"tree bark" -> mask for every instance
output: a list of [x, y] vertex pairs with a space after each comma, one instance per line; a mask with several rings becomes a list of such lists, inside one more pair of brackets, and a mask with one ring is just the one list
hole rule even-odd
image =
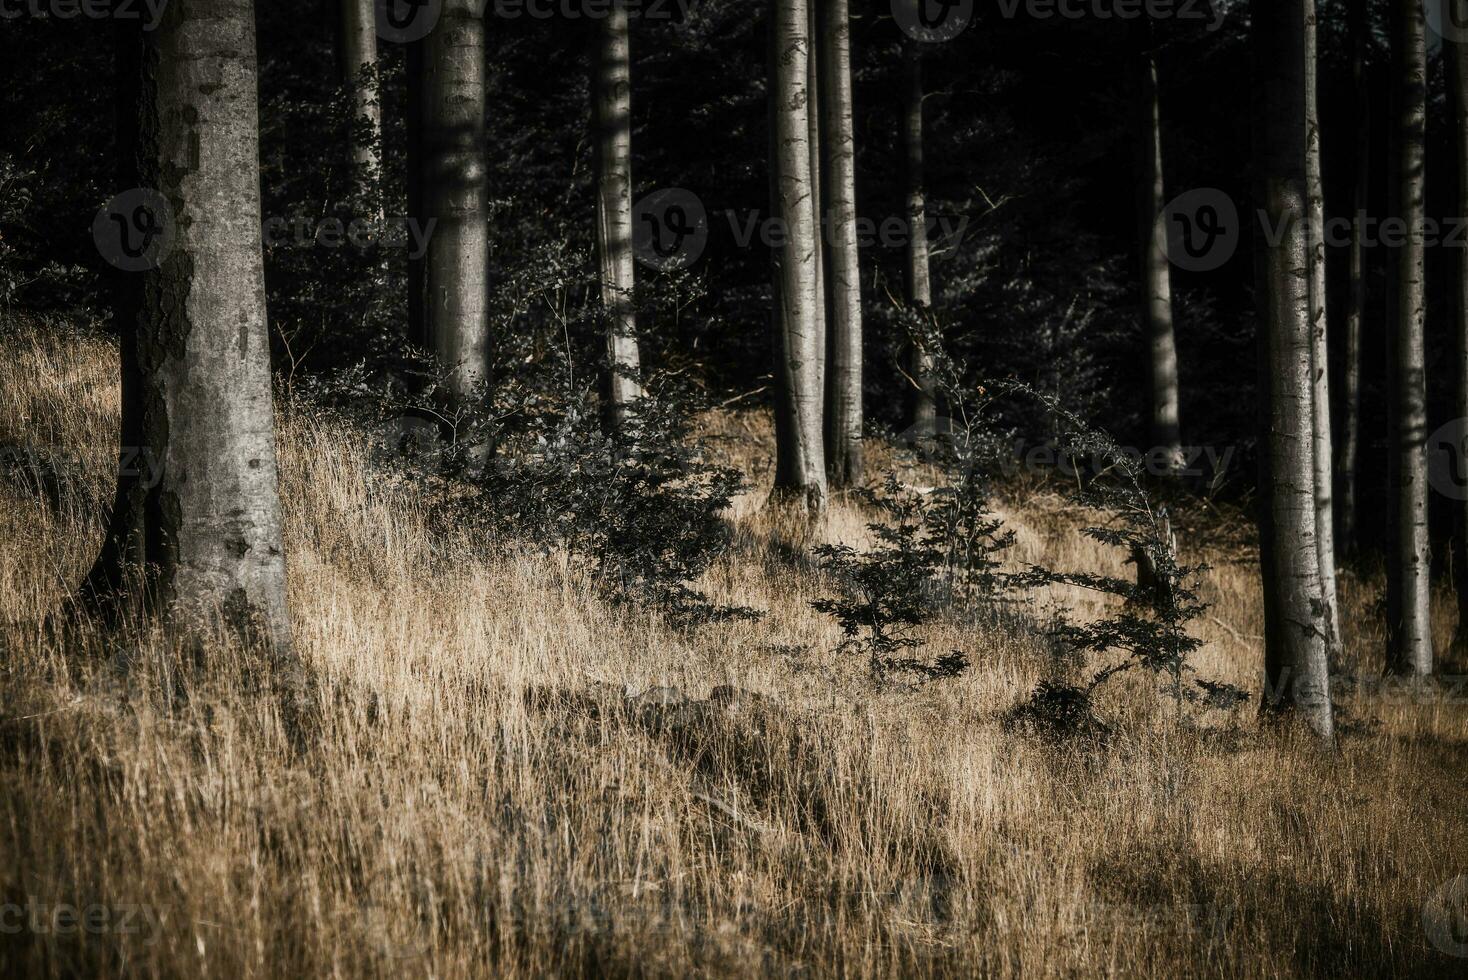
[[826, 463], [830, 481], [837, 487], [859, 486], [863, 478], [863, 360], [859, 252], [856, 233], [855, 156], [848, 0], [827, 0], [818, 5], [818, 42], [821, 82], [819, 100], [825, 130], [823, 140], [825, 209], [829, 222], [829, 253], [828, 278], [830, 290], [825, 428]]
[[1165, 187], [1161, 138], [1159, 85], [1150, 22], [1145, 17], [1134, 21], [1135, 66], [1137, 111], [1137, 190], [1140, 263], [1142, 274], [1142, 313], [1148, 344], [1151, 403], [1151, 434], [1156, 449], [1165, 451], [1169, 469], [1180, 469], [1183, 459], [1180, 430], [1178, 370], [1169, 268], [1164, 237], [1158, 233], [1158, 222], [1165, 207]]
[[809, 11], [806, 0], [770, 0], [770, 84], [772, 213], [786, 233], [772, 244], [773, 285], [777, 392], [776, 430], [777, 452], [774, 497], [799, 500], [811, 511], [823, 510], [827, 492], [822, 441], [822, 397], [817, 308], [822, 293], [815, 275], [818, 244], [811, 201], [812, 187], [808, 93]]
[[827, 347], [827, 327], [829, 299], [826, 263], [826, 216], [824, 204], [821, 106], [817, 8], [822, 0], [808, 3], [807, 115], [811, 178], [810, 205], [812, 209], [815, 233], [814, 271], [818, 295], [815, 310], [817, 322], [817, 354], [819, 390], [824, 393], [826, 385]]
[[936, 402], [930, 332], [934, 329], [929, 312], [932, 301], [925, 201], [923, 140], [924, 136], [923, 113], [924, 86], [921, 50], [915, 41], [904, 45], [903, 138], [905, 161], [904, 173], [908, 230], [905, 285], [907, 307], [921, 324], [919, 335], [913, 338], [908, 369], [910, 379], [909, 422], [911, 435], [916, 438], [932, 436], [936, 422]]
[[1352, 68], [1356, 114], [1353, 207], [1349, 262], [1349, 278], [1340, 399], [1341, 417], [1339, 455], [1336, 468], [1338, 479], [1336, 515], [1338, 548], [1343, 555], [1355, 555], [1359, 547], [1357, 517], [1357, 475], [1360, 438], [1360, 412], [1361, 346], [1365, 301], [1365, 260], [1363, 232], [1368, 203], [1370, 144], [1370, 95], [1365, 63], [1368, 33], [1366, 0], [1351, 0], [1349, 16], [1352, 45]]
[[429, 234], [424, 256], [410, 263], [410, 329], [418, 343], [436, 356], [450, 398], [462, 404], [478, 398], [486, 379], [488, 363], [487, 269], [488, 253], [486, 168], [484, 158], [484, 34], [481, 4], [474, 0], [444, 0], [441, 16], [430, 34], [410, 48], [410, 209]]
[[1312, 420], [1313, 432], [1314, 492], [1318, 559], [1326, 623], [1325, 631], [1330, 663], [1338, 668], [1342, 658], [1332, 496], [1334, 483], [1329, 378], [1325, 212], [1318, 99], [1319, 84], [1316, 0], [1305, 0], [1306, 20], [1306, 61], [1305, 65], [1307, 130], [1306, 180], [1309, 210], [1307, 247], [1309, 251], [1309, 306], [1313, 399]]
[[633, 222], [632, 212], [630, 54], [628, 13], [624, 4], [618, 2], [597, 23], [593, 97], [596, 134], [597, 202], [597, 245], [607, 337], [607, 374], [604, 385], [610, 427], [620, 429], [627, 421], [635, 401], [642, 396], [634, 298], [635, 266], [632, 246]]
[[360, 186], [369, 186], [381, 147], [381, 112], [377, 86], [363, 78], [364, 69], [376, 69], [378, 58], [377, 34], [372, 0], [339, 0], [338, 45], [338, 65], [342, 82], [352, 89], [354, 108], [351, 155], [355, 177]]
[[1425, 290], [1425, 204], [1426, 46], [1424, 14], [1419, 0], [1395, 0], [1393, 214], [1406, 223], [1406, 241], [1393, 255], [1391, 341], [1389, 345], [1389, 375], [1392, 389], [1389, 408], [1390, 474], [1391, 499], [1388, 580], [1388, 666], [1393, 673], [1421, 676], [1432, 672], [1433, 654], [1430, 624], [1430, 563], [1427, 518], [1428, 490], [1425, 446], [1427, 417], [1424, 348]]
[[168, 5], [158, 30], [127, 30], [119, 54], [119, 82], [126, 108], [120, 127], [124, 183], [157, 190], [169, 204], [173, 242], [157, 268], [122, 275], [116, 290], [122, 366], [122, 463], [109, 530], [99, 557], [82, 588], [82, 597], [93, 605], [143, 601], [176, 628], [201, 636], [220, 625], [283, 656], [292, 650], [277, 469], [261, 240], [254, 4], [237, 0], [194, 0]]
[[1260, 85], [1260, 110], [1256, 113], [1259, 197], [1267, 224], [1280, 234], [1277, 243], [1263, 243], [1261, 295], [1267, 370], [1262, 386], [1267, 393], [1269, 426], [1262, 441], [1267, 446], [1269, 482], [1260, 491], [1267, 498], [1270, 568], [1264, 579], [1274, 588], [1273, 622], [1266, 650], [1266, 688], [1263, 708], [1269, 715], [1295, 714], [1323, 739], [1333, 738], [1324, 609], [1319, 572], [1314, 500], [1313, 425], [1309, 299], [1308, 198], [1305, 168], [1308, 133], [1306, 86], [1306, 3], [1302, 0], [1253, 0], [1256, 85]]

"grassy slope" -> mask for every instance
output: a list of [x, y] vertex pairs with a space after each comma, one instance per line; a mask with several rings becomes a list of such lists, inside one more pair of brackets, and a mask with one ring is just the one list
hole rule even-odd
[[[997, 718], [1044, 670], [1035, 638], [939, 626], [934, 644], [971, 650], [977, 667], [967, 677], [915, 694], [872, 694], [856, 665], [831, 655], [836, 630], [808, 606], [823, 588], [798, 554], [811, 543], [762, 512], [758, 488], [735, 509], [739, 548], [707, 583], [716, 594], [769, 611], [766, 620], [674, 636], [638, 614], [607, 608], [554, 558], [489, 556], [465, 535], [430, 535], [420, 506], [364, 462], [361, 438], [288, 412], [281, 425], [293, 610], [300, 649], [329, 678], [325, 736], [312, 756], [293, 756], [243, 657], [221, 645], [203, 669], [180, 675], [167, 640], [141, 627], [110, 637], [86, 628], [58, 640], [35, 626], [85, 569], [97, 544], [115, 428], [112, 352], [104, 342], [58, 334], [7, 338], [0, 347], [0, 443], [50, 444], [88, 462], [78, 492], [60, 512], [10, 492], [0, 510], [0, 973], [223, 975], [781, 975], [1230, 976], [1445, 975], [1465, 967], [1428, 946], [1420, 915], [1427, 894], [1468, 867], [1468, 737], [1463, 704], [1367, 704], [1356, 713], [1381, 719], [1376, 731], [1347, 737], [1337, 755], [1257, 732], [1249, 708], [1178, 731], [1167, 703], [1145, 684], [1121, 683], [1104, 705], [1124, 734], [1107, 756], [1064, 756], [1004, 735]], [[1249, 555], [1212, 552], [1204, 673], [1258, 690], [1260, 601]], [[617, 692], [672, 683], [699, 697], [726, 682], [774, 696], [776, 707], [730, 712], [699, 728], [659, 730], [617, 710]], [[1010, 508], [1024, 555], [1058, 566], [1123, 572], [1118, 557], [1077, 536], [1077, 517], [1038, 489]], [[771, 447], [765, 421], [749, 414], [711, 423], [758, 483]], [[1353, 650], [1374, 666], [1383, 637], [1367, 591], [1350, 584], [1345, 605]], [[864, 516], [838, 501], [818, 538], [859, 542]], [[89, 914], [82, 927], [54, 929], [63, 902]]]

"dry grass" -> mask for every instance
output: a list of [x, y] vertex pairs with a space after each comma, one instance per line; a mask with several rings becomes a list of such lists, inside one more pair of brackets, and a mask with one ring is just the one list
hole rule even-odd
[[[840, 976], [954, 975], [1111, 976], [1461, 975], [1466, 964], [1432, 949], [1421, 924], [1424, 899], [1468, 865], [1464, 704], [1360, 703], [1354, 715], [1381, 720], [1331, 753], [1256, 729], [1250, 709], [1177, 727], [1168, 702], [1146, 683], [1120, 683], [1104, 704], [1122, 734], [1106, 753], [1061, 753], [1006, 736], [997, 719], [1046, 669], [1032, 635], [938, 626], [934, 643], [971, 649], [977, 666], [967, 677], [916, 694], [871, 692], [856, 665], [834, 657], [835, 629], [808, 606], [822, 585], [799, 555], [810, 538], [763, 512], [758, 490], [736, 507], [737, 553], [708, 577], [714, 593], [768, 611], [767, 619], [682, 636], [600, 602], [563, 564], [538, 556], [489, 556], [466, 535], [429, 535], [422, 507], [366, 463], [359, 438], [296, 413], [281, 422], [292, 598], [298, 647], [325, 678], [325, 733], [312, 752], [293, 754], [243, 655], [221, 643], [201, 670], [180, 671], [168, 639], [141, 626], [112, 637], [85, 626], [54, 634], [39, 625], [85, 569], [98, 542], [115, 414], [111, 350], [100, 340], [31, 331], [0, 347], [0, 443], [45, 444], [84, 460], [87, 477], [59, 511], [15, 491], [3, 496], [0, 576], [0, 973], [33, 975]], [[1205, 673], [1258, 690], [1259, 594], [1248, 555], [1216, 552], [1207, 591], [1217, 601], [1200, 664]], [[1024, 553], [1060, 567], [1120, 570], [1118, 558], [1076, 535], [1079, 517], [1039, 490], [1011, 506]], [[765, 692], [775, 704], [710, 715], [699, 724], [652, 726], [619, 709], [620, 691], [674, 684], [701, 698], [719, 683]], [[770, 437], [758, 416], [725, 416], [712, 423], [758, 482]], [[1352, 581], [1346, 593], [1353, 648], [1373, 664], [1382, 638], [1367, 589]], [[816, 537], [861, 541], [864, 516], [839, 500]]]

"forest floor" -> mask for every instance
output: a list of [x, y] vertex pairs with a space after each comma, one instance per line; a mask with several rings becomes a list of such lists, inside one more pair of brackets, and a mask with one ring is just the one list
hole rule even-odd
[[[920, 689], [875, 691], [831, 620], [810, 607], [830, 586], [806, 556], [815, 541], [863, 542], [867, 515], [840, 497], [814, 532], [798, 532], [763, 508], [772, 438], [761, 414], [720, 415], [709, 424], [755, 485], [731, 513], [737, 547], [702, 583], [715, 597], [766, 611], [763, 619], [672, 633], [646, 614], [604, 603], [572, 567], [552, 555], [487, 553], [468, 531], [434, 530], [421, 502], [370, 464], [362, 435], [285, 406], [279, 428], [295, 642], [322, 677], [325, 706], [319, 741], [295, 750], [248, 657], [223, 645], [187, 669], [170, 640], [146, 625], [54, 631], [40, 625], [92, 562], [109, 498], [116, 428], [115, 351], [102, 339], [33, 333], [0, 337], [0, 445], [40, 447], [85, 460], [85, 473], [54, 502], [0, 488], [0, 975], [438, 976], [1464, 976], [1468, 939], [1438, 901], [1468, 866], [1468, 697], [1380, 691], [1353, 699], [1337, 750], [1257, 727], [1253, 706], [1179, 714], [1153, 679], [1124, 677], [1100, 701], [1117, 734], [1104, 749], [1056, 749], [1006, 732], [1000, 719], [1049, 669], [1037, 631], [934, 624], [932, 649], [969, 651], [970, 672]], [[1215, 517], [1207, 534], [1181, 534], [1188, 558], [1208, 561], [1201, 674], [1260, 691], [1260, 595], [1248, 529]], [[1079, 534], [1085, 518], [1039, 482], [1006, 491], [1019, 556], [1059, 568], [1128, 574], [1121, 556]], [[1376, 583], [1345, 577], [1347, 655], [1378, 674], [1383, 640]], [[702, 700], [719, 684], [762, 695], [672, 712], [629, 708], [624, 696], [667, 685]], [[1445, 596], [1437, 604], [1438, 640], [1446, 645], [1454, 618]], [[1097, 598], [1051, 595], [1083, 612]]]

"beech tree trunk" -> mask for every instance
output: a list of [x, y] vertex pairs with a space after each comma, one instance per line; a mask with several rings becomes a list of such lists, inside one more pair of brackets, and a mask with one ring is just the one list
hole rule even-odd
[[1324, 185], [1322, 173], [1320, 121], [1318, 103], [1318, 57], [1316, 0], [1305, 0], [1306, 20], [1306, 62], [1305, 67], [1307, 126], [1306, 178], [1309, 209], [1308, 235], [1309, 263], [1309, 306], [1313, 397], [1313, 436], [1314, 490], [1318, 558], [1326, 623], [1326, 637], [1330, 664], [1338, 666], [1342, 659], [1332, 497], [1334, 484], [1329, 375]]
[[1148, 346], [1151, 405], [1151, 435], [1157, 450], [1164, 450], [1171, 470], [1181, 467], [1183, 460], [1180, 431], [1178, 370], [1168, 258], [1163, 237], [1158, 234], [1158, 221], [1166, 205], [1161, 138], [1159, 87], [1150, 21], [1143, 17], [1134, 22], [1135, 66], [1137, 109], [1136, 129], [1138, 168], [1137, 191], [1140, 264], [1142, 275], [1142, 314]]
[[1336, 468], [1338, 486], [1336, 511], [1338, 548], [1345, 555], [1355, 555], [1359, 547], [1357, 517], [1357, 477], [1360, 437], [1360, 394], [1362, 330], [1366, 292], [1363, 235], [1369, 190], [1370, 128], [1370, 94], [1365, 64], [1368, 30], [1366, 0], [1350, 0], [1349, 25], [1352, 42], [1352, 69], [1355, 98], [1355, 117], [1353, 214], [1349, 260], [1349, 278], [1340, 399], [1341, 417], [1339, 455]]
[[859, 486], [863, 478], [863, 357], [859, 254], [856, 231], [855, 156], [848, 0], [826, 0], [818, 5], [818, 42], [821, 82], [819, 100], [824, 131], [823, 138], [825, 212], [828, 220], [829, 254], [827, 277], [830, 288], [827, 351], [825, 442], [827, 469], [831, 482], [838, 487]]
[[604, 387], [610, 425], [620, 429], [629, 416], [634, 402], [641, 396], [640, 365], [635, 313], [631, 158], [629, 26], [627, 8], [621, 3], [614, 3], [607, 15], [598, 21], [593, 93], [596, 134], [597, 201], [597, 242], [603, 306], [606, 319], [608, 365]]
[[340, 0], [339, 19], [338, 67], [343, 83], [352, 88], [355, 109], [351, 157], [358, 182], [365, 184], [369, 183], [381, 144], [381, 110], [376, 84], [364, 84], [363, 68], [375, 69], [378, 61], [377, 34], [372, 0]]
[[812, 209], [815, 232], [814, 264], [818, 295], [816, 304], [818, 383], [823, 394], [826, 384], [827, 348], [828, 292], [826, 262], [826, 217], [824, 204], [821, 106], [817, 8], [822, 0], [808, 1], [807, 115], [811, 178], [810, 205]]
[[808, 87], [809, 9], [806, 0], [770, 0], [770, 85], [772, 215], [786, 232], [772, 243], [772, 256], [777, 395], [776, 425], [777, 451], [774, 497], [798, 500], [813, 512], [825, 508], [826, 494], [822, 424], [822, 399], [818, 305], [823, 295], [816, 277], [817, 238], [811, 201], [812, 189]]
[[1256, 114], [1259, 198], [1268, 224], [1280, 234], [1277, 243], [1263, 243], [1261, 294], [1265, 369], [1260, 391], [1268, 400], [1267, 483], [1261, 487], [1268, 510], [1269, 542], [1265, 580], [1272, 589], [1273, 617], [1266, 647], [1266, 687], [1263, 708], [1268, 714], [1295, 714], [1323, 739], [1333, 738], [1324, 607], [1318, 561], [1314, 483], [1307, 183], [1306, 0], [1253, 0], [1255, 68], [1260, 104]]
[[1393, 255], [1389, 365], [1390, 547], [1388, 567], [1388, 665], [1395, 674], [1423, 675], [1432, 673], [1433, 654], [1430, 624], [1430, 563], [1427, 519], [1428, 491], [1425, 445], [1427, 420], [1424, 348], [1425, 290], [1425, 209], [1426, 43], [1424, 15], [1420, 0], [1394, 0], [1394, 66], [1393, 215], [1405, 221], [1406, 241]]
[[464, 404], [478, 397], [486, 380], [488, 361], [487, 272], [488, 244], [486, 170], [484, 158], [484, 119], [485, 103], [483, 6], [475, 0], [443, 0], [442, 13], [432, 32], [409, 49], [410, 209], [426, 230], [432, 224], [424, 256], [410, 263], [410, 326], [417, 342], [436, 356], [449, 397]]
[[[915, 42], [907, 42], [903, 50], [905, 73], [903, 112], [903, 140], [905, 155], [905, 181], [908, 233], [905, 273], [906, 303], [927, 330], [934, 329], [929, 312], [932, 302], [924, 188], [923, 119], [924, 87], [921, 50]], [[932, 435], [936, 424], [936, 403], [932, 353], [927, 336], [917, 336], [912, 344], [908, 369], [911, 385], [909, 412], [910, 435], [919, 438]]]
[[254, 4], [237, 0], [193, 0], [168, 5], [157, 30], [127, 32], [119, 50], [119, 77], [124, 113], [119, 123], [124, 184], [154, 189], [167, 201], [172, 214], [153, 212], [174, 238], [155, 269], [121, 274], [116, 291], [122, 367], [122, 466], [103, 550], [81, 589], [85, 601], [110, 605], [140, 598], [174, 627], [191, 633], [221, 626], [284, 655], [291, 652], [261, 245]]

